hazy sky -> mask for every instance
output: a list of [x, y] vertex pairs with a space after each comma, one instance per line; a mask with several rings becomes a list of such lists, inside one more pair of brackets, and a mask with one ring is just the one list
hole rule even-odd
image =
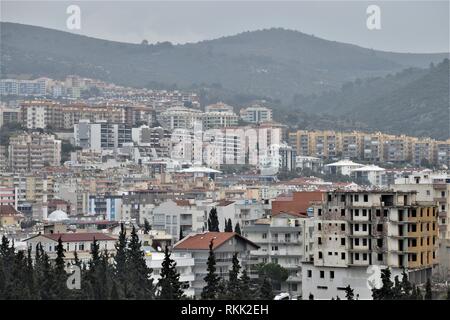
[[[7, 1], [1, 0], [0, 20], [41, 26], [73, 32], [66, 27], [67, 14], [66, 9], [69, 4], [77, 4], [81, 9], [81, 29], [74, 33], [112, 40], [139, 43], [145, 38], [152, 43], [160, 41], [170, 41], [176, 43], [195, 42], [234, 34], [245, 31], [276, 27], [281, 27], [300, 31], [330, 40], [352, 43], [365, 47], [389, 51], [410, 52], [449, 52], [449, 1], [292, 1], [288, 2], [260, 1], [157, 1], [30, 1]], [[381, 12], [381, 30], [368, 30], [366, 26], [366, 7], [371, 4], [379, 5]]]

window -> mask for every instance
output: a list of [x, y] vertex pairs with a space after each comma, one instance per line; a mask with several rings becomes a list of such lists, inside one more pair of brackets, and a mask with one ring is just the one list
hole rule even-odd
[[318, 223], [318, 231], [321, 231], [321, 223]]
[[382, 232], [383, 230], [383, 224], [377, 224], [377, 230], [378, 232]]
[[363, 246], [367, 246], [367, 240], [365, 237], [363, 240]]
[[325, 274], [325, 272], [324, 271], [320, 271], [320, 278], [324, 278]]
[[354, 216], [359, 216], [359, 209], [355, 209], [354, 212]]
[[267, 239], [267, 233], [263, 233], [262, 235], [262, 239]]
[[322, 244], [322, 240], [321, 237], [318, 237], [318, 244], [321, 245]]
[[330, 271], [330, 279], [334, 279], [334, 271]]
[[328, 253], [328, 256], [332, 256], [332, 252], [330, 250]]
[[343, 260], [347, 259], [346, 258], [345, 252], [342, 252], [341, 255], [341, 259]]
[[381, 214], [381, 210], [380, 209], [376, 209], [376, 215], [378, 218]]
[[362, 216], [365, 217], [367, 216], [367, 211], [368, 210], [364, 209], [362, 211]]
[[345, 238], [341, 238], [341, 245], [344, 246], [345, 246]]
[[367, 259], [367, 253], [363, 253], [363, 260], [366, 261]]
[[359, 195], [355, 195], [354, 197], [354, 201], [357, 202], [359, 202]]
[[368, 196], [366, 193], [364, 196], [364, 200], [362, 201], [367, 202], [368, 202]]
[[345, 223], [342, 223], [341, 226], [341, 231], [345, 231]]
[[357, 239], [354, 239], [354, 242], [355, 246], [359, 246], [359, 238], [355, 238]]
[[312, 277], [312, 270], [307, 270], [307, 277], [310, 278]]
[[318, 216], [321, 216], [322, 214], [322, 209], [319, 208], [318, 211]]
[[363, 224], [362, 227], [363, 227], [363, 231], [367, 231], [367, 224]]
[[354, 258], [355, 256], [355, 260], [359, 260], [359, 253], [355, 253]]
[[319, 251], [318, 254], [319, 259], [322, 259], [323, 257], [323, 255], [321, 251]]
[[345, 209], [341, 209], [341, 216], [345, 216]]
[[380, 253], [381, 254], [377, 254], [377, 259], [378, 261], [382, 261], [383, 259], [383, 255]]
[[355, 224], [354, 226], [354, 230], [357, 231], [359, 231], [359, 224]]
[[377, 239], [377, 246], [381, 248], [383, 245], [383, 239]]

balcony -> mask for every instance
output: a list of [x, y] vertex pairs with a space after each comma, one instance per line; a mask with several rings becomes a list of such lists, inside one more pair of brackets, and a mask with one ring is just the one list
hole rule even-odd
[[447, 188], [447, 184], [444, 182], [437, 182], [433, 183], [433, 188], [436, 190], [446, 190]]
[[440, 219], [441, 218], [446, 218], [447, 216], [447, 212], [445, 211], [439, 211], [438, 215]]
[[445, 203], [447, 202], [447, 198], [445, 197], [435, 197], [434, 200], [435, 202], [440, 203]]

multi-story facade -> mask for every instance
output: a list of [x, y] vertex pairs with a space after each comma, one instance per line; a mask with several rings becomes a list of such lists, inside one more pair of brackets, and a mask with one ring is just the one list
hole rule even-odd
[[47, 85], [47, 81], [44, 79], [28, 80], [6, 79], [0, 79], [0, 95], [7, 95], [30, 96], [44, 96], [46, 93]]
[[10, 137], [9, 154], [9, 166], [12, 171], [36, 171], [48, 166], [59, 166], [61, 161], [61, 140], [56, 140], [54, 135], [35, 132], [32, 133], [24, 133]]
[[255, 105], [250, 107], [246, 108], [240, 110], [240, 116], [243, 121], [251, 123], [259, 123], [268, 122], [272, 121], [273, 117], [272, 116], [272, 110], [266, 107]]
[[394, 275], [399, 275], [404, 267], [413, 283], [423, 283], [431, 276], [432, 268], [437, 262], [438, 210], [433, 203], [417, 201], [415, 192], [374, 191], [346, 192], [337, 191], [325, 194], [324, 201], [314, 207], [315, 228], [314, 233], [314, 255], [302, 263], [302, 290], [304, 295], [312, 294], [317, 299], [330, 299], [337, 296], [344, 299], [344, 288], [349, 284], [361, 299], [371, 299], [370, 280], [379, 281], [379, 274], [373, 277], [367, 275], [388, 266]]
[[300, 130], [295, 132], [290, 132], [288, 140], [290, 145], [296, 150], [298, 155], [305, 156], [312, 156], [324, 159], [331, 159], [337, 157], [352, 159], [370, 162], [388, 162], [401, 163], [408, 162], [417, 166], [431, 165], [444, 166], [449, 166], [450, 154], [450, 140], [444, 141], [438, 141], [428, 138], [419, 138], [402, 135], [398, 136], [378, 132], [374, 133], [366, 133], [357, 131], [351, 132], [315, 131]]
[[288, 292], [293, 296], [301, 296], [301, 264], [308, 249], [307, 233], [309, 225], [313, 226], [311, 218], [297, 214], [281, 213], [269, 218], [257, 220], [253, 225], [245, 226], [242, 230], [243, 236], [254, 243], [260, 248], [251, 252], [251, 255], [257, 258], [259, 263], [276, 263], [288, 270], [289, 276], [285, 283], [281, 283], [281, 287], [275, 288], [278, 291]]
[[194, 259], [195, 264], [193, 270], [195, 279], [192, 283], [192, 287], [195, 297], [199, 298], [202, 290], [205, 285], [204, 277], [207, 275], [207, 261], [209, 254], [209, 247], [211, 240], [213, 243], [212, 249], [215, 255], [216, 261], [216, 272], [221, 278], [228, 279], [229, 271], [232, 267], [232, 259], [234, 254], [238, 253], [238, 258], [242, 267], [251, 270], [250, 266], [256, 264], [257, 260], [250, 256], [250, 251], [258, 249], [258, 246], [247, 239], [233, 232], [204, 232], [202, 233], [192, 234], [186, 237], [174, 245], [173, 252], [178, 253], [190, 253]]
[[132, 143], [132, 131], [131, 127], [124, 123], [110, 123], [106, 121], [100, 121], [92, 124], [89, 120], [82, 120], [74, 126], [74, 137], [75, 145], [85, 149], [89, 149], [97, 151], [101, 151], [103, 149], [116, 149], [123, 146], [126, 143]]

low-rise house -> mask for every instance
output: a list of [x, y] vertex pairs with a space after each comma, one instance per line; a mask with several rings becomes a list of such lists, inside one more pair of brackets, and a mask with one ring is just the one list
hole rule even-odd
[[250, 256], [250, 252], [260, 247], [239, 234], [232, 232], [204, 232], [202, 233], [192, 234], [175, 244], [172, 252], [179, 253], [190, 253], [194, 259], [195, 264], [193, 270], [195, 278], [192, 284], [195, 296], [200, 297], [202, 290], [205, 285], [204, 277], [207, 275], [207, 261], [209, 254], [209, 246], [211, 241], [213, 241], [213, 250], [216, 260], [216, 272], [222, 278], [227, 279], [229, 270], [232, 268], [232, 257], [236, 252], [242, 267], [250, 270], [249, 266], [257, 263], [257, 260]]
[[39, 234], [24, 240], [31, 251], [32, 257], [35, 257], [36, 245], [41, 244], [44, 251], [48, 254], [50, 259], [56, 259], [56, 248], [60, 237], [62, 241], [65, 251], [64, 253], [66, 262], [74, 259], [74, 252], [76, 251], [81, 262], [88, 262], [91, 257], [90, 251], [94, 239], [98, 241], [100, 251], [106, 251], [110, 254], [115, 254], [115, 244], [117, 239], [109, 235], [102, 233], [53, 233], [49, 234]]

